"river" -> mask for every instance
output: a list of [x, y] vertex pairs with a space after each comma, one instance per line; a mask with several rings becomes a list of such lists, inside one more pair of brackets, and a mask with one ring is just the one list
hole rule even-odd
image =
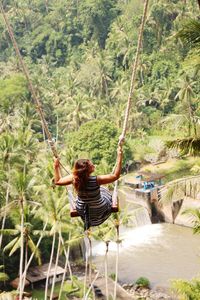
[[[131, 283], [141, 276], [147, 277], [150, 280], [152, 287], [159, 286], [164, 286], [166, 287], [170, 285], [170, 279], [176, 278], [188, 279], [188, 280], [196, 276], [200, 273], [200, 235], [194, 235], [191, 228], [184, 227], [176, 225], [163, 223], [165, 224], [154, 224], [142, 226], [132, 229], [128, 229], [121, 233], [122, 242], [120, 246], [119, 257], [119, 281]], [[103, 274], [105, 247], [105, 243], [100, 243], [93, 247], [93, 261]], [[108, 262], [108, 274], [115, 272], [116, 244], [112, 242], [109, 247]]]

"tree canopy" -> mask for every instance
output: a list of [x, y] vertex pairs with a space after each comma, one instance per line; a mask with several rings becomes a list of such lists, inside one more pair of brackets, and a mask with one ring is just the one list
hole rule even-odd
[[[15, 1], [5, 0], [3, 4], [8, 18], [11, 24], [23, 58], [29, 70], [32, 81], [41, 100], [44, 114], [62, 160], [70, 167], [77, 158], [86, 156], [92, 159], [97, 166], [97, 172], [111, 172], [115, 162], [118, 138], [121, 133], [129, 89], [132, 66], [136, 51], [138, 34], [138, 29], [141, 23], [143, 4], [141, 0], [31, 0]], [[53, 161], [44, 131], [19, 63], [17, 59], [4, 22], [1, 15], [0, 20], [0, 177], [0, 220], [2, 226], [0, 232], [0, 246], [3, 250], [8, 244], [12, 250], [10, 258], [8, 252], [0, 253], [0, 265], [5, 265], [5, 272], [12, 278], [18, 274], [19, 256], [19, 239], [23, 242], [28, 258], [33, 249], [43, 228], [44, 235], [40, 245], [42, 262], [47, 262], [51, 255], [53, 239], [58, 253], [62, 236], [69, 238], [71, 231], [74, 236], [80, 235], [80, 221], [74, 226], [70, 226], [69, 211], [66, 192], [61, 189], [53, 190], [51, 184], [53, 169]], [[144, 35], [127, 131], [127, 137], [124, 149], [124, 164], [130, 160], [150, 161], [150, 157], [159, 157], [167, 140], [175, 140], [170, 145], [182, 150], [185, 155], [192, 154], [199, 155], [200, 117], [200, 88], [199, 15], [197, 0], [165, 0], [155, 1], [151, 0], [147, 20], [144, 31]], [[23, 224], [27, 235], [19, 235]], [[36, 264], [39, 252], [31, 264]], [[30, 243], [32, 250], [27, 250]]]

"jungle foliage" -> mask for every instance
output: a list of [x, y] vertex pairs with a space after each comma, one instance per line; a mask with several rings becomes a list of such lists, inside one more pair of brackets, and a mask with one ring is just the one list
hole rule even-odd
[[[42, 101], [42, 105], [49, 128], [55, 140], [59, 153], [63, 154], [63, 162], [70, 168], [77, 157], [85, 155], [93, 159], [99, 171], [111, 172], [115, 161], [117, 140], [122, 128], [129, 89], [132, 64], [135, 56], [139, 26], [141, 22], [143, 0], [52, 0], [16, 1], [4, 0], [3, 4], [13, 29], [24, 60], [30, 72], [32, 81]], [[23, 200], [23, 212], [26, 237], [25, 242], [28, 257], [34, 250], [44, 222], [48, 223], [41, 246], [41, 253], [37, 252], [35, 263], [41, 258], [43, 262], [48, 260], [50, 256], [52, 235], [58, 237], [62, 231], [67, 239], [71, 230], [76, 236], [80, 234], [80, 222], [72, 226], [69, 214], [66, 191], [62, 189], [51, 190], [52, 168], [52, 156], [24, 76], [17, 60], [2, 17], [0, 17], [0, 184], [0, 210], [1, 224], [0, 247], [5, 250], [0, 254], [0, 263], [5, 266], [5, 273], [14, 277], [18, 274], [21, 204]], [[135, 89], [128, 126], [126, 145], [124, 149], [125, 161], [137, 158], [145, 161], [144, 149], [154, 153], [163, 150], [165, 140], [178, 140], [183, 147], [183, 154], [187, 153], [184, 146], [189, 141], [198, 140], [200, 135], [200, 104], [199, 100], [200, 90], [199, 30], [198, 7], [197, 1], [167, 0], [151, 0], [144, 35]], [[197, 141], [194, 152], [190, 143], [190, 153], [198, 154], [199, 145]], [[58, 249], [58, 241], [54, 247]]]

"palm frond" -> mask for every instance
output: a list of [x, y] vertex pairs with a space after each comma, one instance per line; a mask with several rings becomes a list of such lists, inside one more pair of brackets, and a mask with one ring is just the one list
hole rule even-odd
[[115, 219], [113, 219], [115, 214], [112, 214], [106, 223], [104, 223], [93, 231], [92, 233], [92, 237], [96, 240], [100, 240], [105, 242], [107, 241], [114, 240], [116, 234], [115, 233], [115, 227], [113, 223], [115, 223]]
[[200, 22], [199, 20], [191, 19], [184, 24], [182, 29], [178, 32], [177, 37], [181, 38], [182, 41], [190, 46], [200, 50]]
[[38, 261], [38, 263], [40, 266], [42, 262], [41, 261], [41, 255], [40, 251], [36, 246], [32, 239], [31, 239], [29, 235], [28, 245], [32, 252], [32, 254], [33, 252], [35, 256]]
[[0, 234], [7, 235], [7, 236], [11, 236], [19, 234], [19, 230], [15, 229], [0, 229]]
[[189, 70], [192, 69], [194, 73], [194, 76], [195, 78], [198, 73], [200, 69], [200, 55], [199, 50], [198, 52], [195, 48], [195, 50], [191, 50], [188, 55], [184, 62], [183, 61], [183, 66], [186, 71], [189, 69]]
[[197, 176], [191, 176], [183, 178], [177, 179], [166, 184], [160, 191], [160, 201], [164, 203], [173, 202], [182, 199], [186, 197], [196, 198], [198, 196], [196, 195], [200, 193], [200, 175], [195, 175]]
[[5, 214], [9, 214], [10, 211], [17, 207], [17, 201], [15, 200], [11, 202], [5, 206], [3, 206], [0, 210], [0, 218], [4, 216]]
[[79, 245], [79, 244], [82, 240], [84, 237], [84, 235], [78, 235], [80, 236], [75, 236], [70, 238], [70, 240], [65, 241], [65, 245], [73, 246], [72, 245], [74, 246], [77, 245]]
[[177, 128], [184, 124], [187, 120], [187, 117], [183, 114], [173, 114], [175, 113], [171, 114], [163, 118], [160, 122], [160, 123], [166, 125], [164, 126], [169, 126], [170, 123], [173, 123]]
[[191, 209], [187, 209], [182, 213], [185, 214], [190, 215], [192, 218], [193, 228], [193, 232], [196, 233], [200, 233], [200, 209], [196, 208], [189, 208]]
[[4, 247], [4, 251], [6, 251], [12, 249], [15, 244], [18, 240], [20, 238], [17, 237], [10, 242]]
[[199, 156], [200, 154], [200, 138], [193, 138], [189, 137], [191, 138], [175, 139], [177, 140], [168, 141], [166, 142], [166, 146], [171, 149], [176, 149], [180, 151], [181, 151], [181, 153], [185, 155], [187, 154], [195, 156]]
[[37, 235], [39, 235], [43, 237], [47, 237], [51, 236], [51, 235], [50, 231], [46, 230], [46, 231], [37, 230], [33, 230], [32, 233], [32, 234], [36, 236]]
[[9, 254], [9, 256], [12, 256], [14, 252], [15, 253], [21, 246], [21, 236], [20, 239], [19, 237], [11, 250]]

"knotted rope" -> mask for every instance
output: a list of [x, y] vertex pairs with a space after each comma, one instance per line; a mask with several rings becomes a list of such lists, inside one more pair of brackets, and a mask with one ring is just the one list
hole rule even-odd
[[122, 139], [124, 139], [126, 134], [128, 124], [128, 120], [131, 106], [131, 102], [133, 95], [135, 83], [136, 76], [139, 58], [140, 50], [142, 45], [142, 41], [144, 29], [144, 27], [147, 15], [147, 12], [149, 0], [147, 0], [144, 2], [144, 6], [142, 20], [139, 32], [136, 54], [134, 62], [132, 69], [132, 73], [131, 80], [130, 88], [128, 97], [127, 104], [125, 112], [125, 116], [124, 120], [122, 133], [120, 137]]
[[[48, 140], [48, 143], [52, 151], [53, 155], [57, 158], [58, 154], [51, 134], [48, 128], [48, 125], [45, 118], [44, 113], [42, 109], [41, 101], [32, 83], [28, 69], [23, 59], [21, 54], [16, 40], [11, 26], [7, 17], [5, 11], [3, 7], [2, 2], [0, 2], [0, 10], [2, 14], [4, 20], [11, 40], [18, 58], [24, 74], [28, 83], [28, 86], [37, 110], [41, 120], [42, 124], [43, 127]], [[69, 174], [69, 173], [65, 167], [60, 163], [60, 164], [65, 171]]]

